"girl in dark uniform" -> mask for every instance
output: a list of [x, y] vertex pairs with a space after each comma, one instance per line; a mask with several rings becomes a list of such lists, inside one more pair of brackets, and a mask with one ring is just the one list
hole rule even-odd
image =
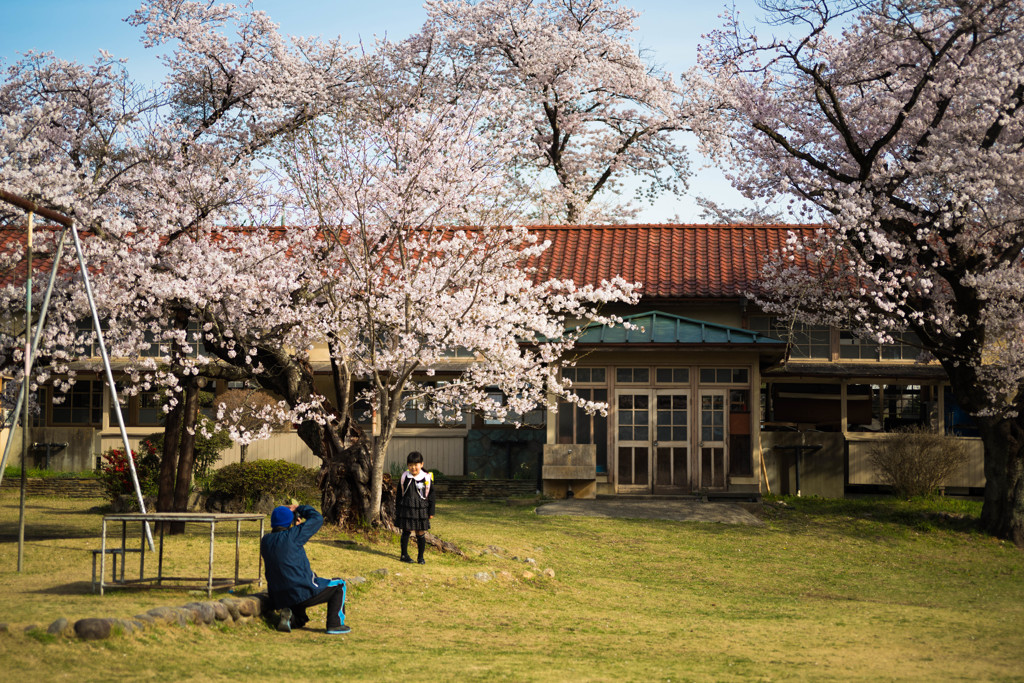
[[403, 473], [398, 484], [396, 508], [396, 524], [402, 531], [400, 561], [408, 563], [414, 562], [408, 554], [408, 546], [411, 532], [416, 532], [419, 564], [424, 564], [425, 534], [430, 528], [430, 520], [435, 514], [435, 502], [432, 475], [423, 470], [423, 457], [419, 452], [413, 451], [407, 457], [407, 471]]

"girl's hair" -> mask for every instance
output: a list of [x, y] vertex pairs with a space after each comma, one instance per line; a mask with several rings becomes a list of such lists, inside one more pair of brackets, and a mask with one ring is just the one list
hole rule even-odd
[[407, 458], [407, 464], [419, 463], [423, 463], [424, 461], [422, 454], [417, 451], [412, 451], [414, 452], [410, 452]]

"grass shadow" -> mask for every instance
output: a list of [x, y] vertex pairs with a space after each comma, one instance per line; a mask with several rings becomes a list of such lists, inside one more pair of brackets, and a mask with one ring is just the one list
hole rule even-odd
[[[62, 584], [58, 584], [35, 590], [29, 591], [30, 593], [44, 595], [59, 595], [63, 596], [78, 595], [87, 595], [93, 593], [92, 585], [91, 581], [76, 581]], [[96, 593], [98, 596], [98, 588]]]
[[808, 497], [781, 496], [766, 498], [764, 508], [764, 520], [800, 524], [813, 524], [815, 520], [828, 522], [835, 530], [859, 537], [865, 534], [865, 523], [878, 523], [919, 532], [943, 532], [970, 535], [983, 533], [980, 518], [981, 502], [967, 499], [933, 498], [902, 500], [891, 497], [870, 497], [839, 499]]
[[387, 552], [350, 540], [332, 540], [324, 539], [322, 540], [312, 540], [308, 543], [320, 545], [332, 548], [339, 548], [350, 551], [390, 558], [394, 558], [394, 552]]

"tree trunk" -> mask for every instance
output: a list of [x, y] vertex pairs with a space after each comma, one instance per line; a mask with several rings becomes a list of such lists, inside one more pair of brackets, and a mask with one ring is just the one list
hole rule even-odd
[[[372, 474], [372, 450], [369, 436], [345, 419], [338, 428], [323, 427], [312, 422], [299, 425], [299, 436], [322, 460], [321, 471], [317, 481], [322, 494], [322, 513], [326, 522], [351, 530], [358, 530], [373, 527], [394, 530], [394, 491], [389, 478], [374, 486]], [[374, 513], [374, 491], [377, 491], [381, 513], [379, 519]]]
[[982, 418], [977, 419], [985, 450], [984, 468], [986, 480], [981, 522], [985, 531], [999, 538], [1010, 540], [1019, 547], [1024, 547], [1024, 437], [1024, 427], [1021, 423], [1022, 417], [1012, 419]]
[[245, 463], [246, 461], [248, 444], [240, 444], [240, 463]]
[[179, 402], [168, 414], [165, 422], [163, 448], [158, 485], [158, 494], [156, 506], [157, 511], [164, 512], [173, 511], [178, 452], [181, 430], [182, 407]]
[[[187, 503], [191, 485], [194, 460], [195, 431], [198, 413], [199, 399], [199, 388], [194, 376], [186, 382], [180, 406], [182, 410], [177, 463], [177, 468], [173, 499], [173, 512], [187, 512]], [[176, 534], [184, 533], [185, 524], [180, 521], [171, 525], [169, 533]]]

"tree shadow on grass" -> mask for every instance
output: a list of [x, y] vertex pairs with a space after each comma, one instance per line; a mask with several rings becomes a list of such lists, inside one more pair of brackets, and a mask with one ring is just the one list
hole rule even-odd
[[357, 552], [391, 558], [395, 557], [394, 552], [388, 552], [349, 540], [323, 540], [314, 540], [309, 542], [333, 548], [340, 548], [349, 551]]
[[[94, 530], [69, 528], [64, 525], [52, 523], [41, 523], [30, 518], [26, 518], [25, 537], [25, 542], [64, 539], [77, 539], [92, 538], [99, 541], [101, 531], [98, 527]], [[0, 543], [18, 542], [18, 526], [16, 521], [13, 525], [5, 524], [0, 526]]]
[[[87, 580], [54, 585], [30, 591], [28, 593], [44, 595], [86, 595], [94, 592], [91, 581]], [[96, 593], [98, 596], [98, 587]]]
[[975, 501], [942, 499], [919, 499], [907, 501], [889, 497], [838, 499], [784, 497], [765, 501], [764, 518], [785, 523], [810, 525], [825, 521], [833, 530], [855, 536], [864, 536], [865, 525], [871, 523], [896, 526], [919, 532], [932, 532], [937, 531], [969, 535], [983, 533], [979, 515], [980, 505]]

